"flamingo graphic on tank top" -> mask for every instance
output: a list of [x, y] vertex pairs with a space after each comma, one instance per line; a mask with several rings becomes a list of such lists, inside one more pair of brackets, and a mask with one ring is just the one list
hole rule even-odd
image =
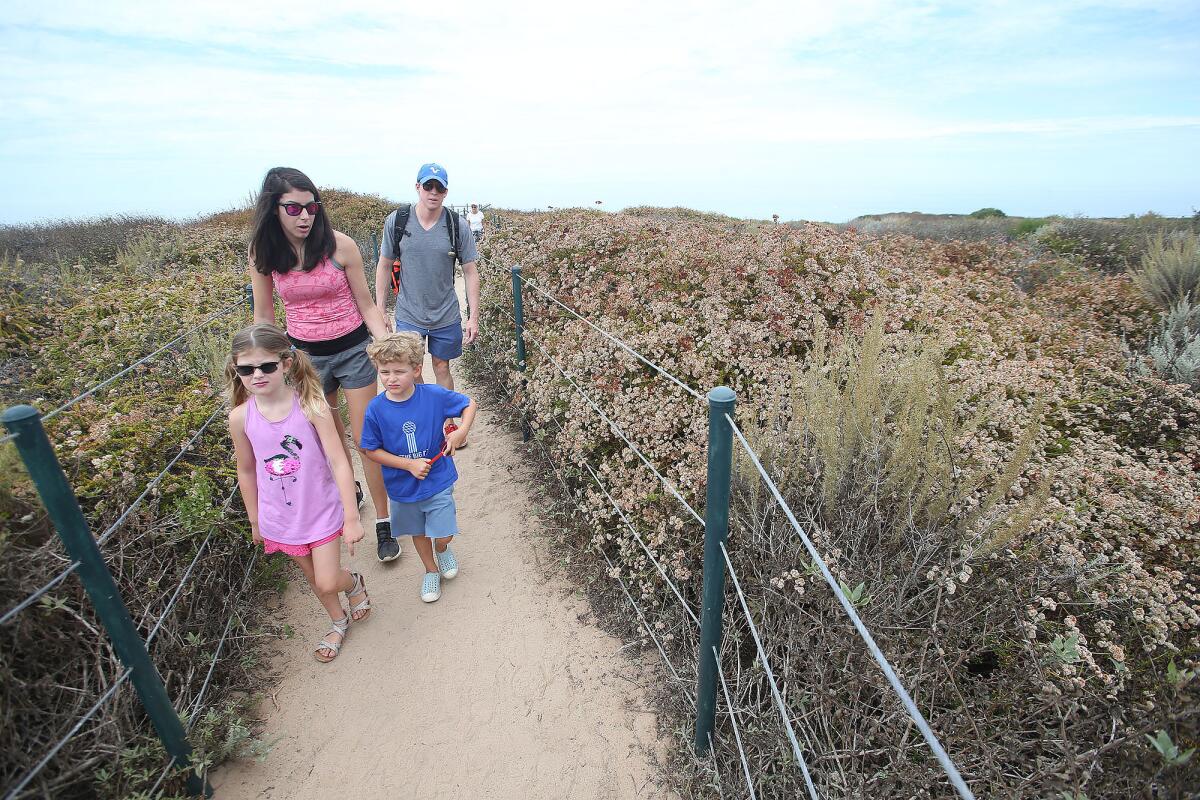
[[303, 446], [295, 437], [289, 434], [281, 440], [280, 445], [285, 452], [264, 459], [264, 468], [271, 481], [279, 480], [286, 506], [293, 504], [286, 496], [286, 482], [289, 477], [294, 484], [298, 479], [294, 476], [301, 466], [298, 452]]

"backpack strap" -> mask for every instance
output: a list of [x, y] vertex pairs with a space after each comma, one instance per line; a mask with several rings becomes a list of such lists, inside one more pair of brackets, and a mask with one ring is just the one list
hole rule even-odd
[[449, 238], [451, 245], [451, 252], [455, 264], [461, 263], [460, 250], [460, 242], [459, 215], [452, 208], [446, 207], [446, 223], [448, 228]]
[[396, 209], [392, 241], [392, 249], [395, 255], [391, 272], [391, 280], [393, 291], [398, 296], [400, 289], [400, 281], [401, 267], [400, 254], [402, 238], [408, 234], [407, 226], [411, 213], [411, 204], [403, 204]]

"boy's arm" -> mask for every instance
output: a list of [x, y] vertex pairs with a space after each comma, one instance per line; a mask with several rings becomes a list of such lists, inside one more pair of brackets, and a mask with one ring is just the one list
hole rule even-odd
[[430, 459], [414, 459], [398, 456], [383, 449], [360, 449], [360, 454], [369, 459], [384, 466], [407, 471], [419, 480], [423, 480], [428, 475], [430, 467]]
[[446, 445], [444, 451], [447, 455], [452, 455], [466, 441], [468, 433], [474, 421], [477, 409], [477, 405], [474, 399], [469, 399], [469, 403], [461, 415], [461, 424], [446, 437]]

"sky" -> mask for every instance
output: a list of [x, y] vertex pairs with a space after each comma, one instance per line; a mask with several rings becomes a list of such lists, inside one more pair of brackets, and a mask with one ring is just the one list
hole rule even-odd
[[1200, 1], [898, 2], [812, 0], [666, 3], [642, 1], [421, 4], [346, 0], [333, 3], [208, 0], [179, 3], [9, 0], [0, 19], [0, 224], [126, 213], [185, 218], [248, 204], [270, 166], [297, 166], [319, 184], [411, 201], [418, 166], [432, 160], [447, 167], [451, 203], [480, 202], [509, 208], [679, 206], [743, 217], [844, 221], [861, 214], [903, 211], [958, 214], [993, 206], [1013, 215], [1189, 215], [1200, 208]]

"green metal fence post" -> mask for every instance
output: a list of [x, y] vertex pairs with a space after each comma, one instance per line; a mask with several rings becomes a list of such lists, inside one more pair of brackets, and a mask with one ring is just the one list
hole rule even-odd
[[245, 285], [245, 291], [250, 311], [250, 316], [253, 321], [254, 313], [254, 302], [253, 285], [249, 283]]
[[[185, 767], [189, 764], [192, 750], [181, 722], [172, 705], [161, 679], [131, 618], [86, 521], [47, 436], [37, 410], [27, 405], [18, 405], [5, 410], [1, 419], [9, 430], [16, 435], [15, 442], [26, 468], [71, 559], [81, 562], [77, 572], [121, 662], [131, 671], [130, 678], [168, 754], [175, 757], [176, 764]], [[192, 772], [188, 779], [188, 791], [194, 795], [212, 796], [207, 782]]]
[[[524, 373], [526, 369], [526, 354], [524, 338], [523, 309], [521, 267], [518, 265], [511, 268], [513, 297], [513, 303], [517, 368], [520, 372]], [[522, 428], [523, 441], [528, 441], [530, 437], [529, 427], [522, 414], [523, 421]], [[522, 376], [522, 391], [525, 387], [525, 378]]]
[[699, 647], [696, 732], [694, 746], [698, 756], [704, 757], [710, 749], [710, 737], [714, 726], [718, 675], [714, 648], [719, 652], [722, 633], [722, 616], [725, 575], [725, 564], [721, 546], [726, 540], [728, 531], [732, 452], [732, 429], [725, 417], [733, 414], [737, 394], [727, 387], [717, 387], [708, 392], [709, 412], [709, 426], [701, 628]]

